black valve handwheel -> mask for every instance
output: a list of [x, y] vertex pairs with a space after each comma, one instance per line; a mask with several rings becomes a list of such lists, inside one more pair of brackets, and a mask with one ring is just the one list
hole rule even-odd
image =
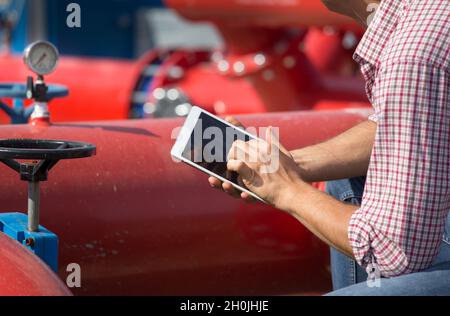
[[[38, 181], [46, 181], [48, 171], [54, 167], [60, 160], [69, 159], [86, 158], [96, 154], [96, 147], [90, 143], [67, 141], [31, 139], [9, 139], [5, 140], [0, 140], [0, 161], [21, 174], [21, 180], [33, 182]], [[37, 162], [19, 163], [16, 159], [23, 160], [33, 160]]]
[[19, 173], [22, 181], [28, 181], [28, 231], [33, 232], [39, 231], [40, 197], [40, 181], [46, 181], [48, 177], [48, 173], [60, 160], [69, 159], [86, 158], [96, 154], [96, 147], [91, 144], [80, 142], [51, 140], [29, 139], [8, 139], [6, 140], [0, 140], [0, 161]]
[[9, 139], [5, 140], [0, 140], [0, 159], [20, 159], [43, 160], [49, 159], [54, 160], [85, 158], [95, 155], [96, 147], [88, 143], [68, 141], [51, 140], [19, 139]]

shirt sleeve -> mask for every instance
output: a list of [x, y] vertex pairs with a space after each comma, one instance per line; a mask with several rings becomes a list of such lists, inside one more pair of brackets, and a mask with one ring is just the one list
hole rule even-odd
[[450, 207], [450, 88], [449, 69], [426, 63], [405, 61], [387, 65], [380, 69], [373, 88], [373, 104], [376, 111], [377, 131], [361, 207], [353, 215], [350, 221], [348, 235], [357, 262], [364, 267], [373, 262], [377, 265], [382, 276], [391, 277], [422, 270], [430, 266], [438, 251], [443, 234], [447, 215]]
[[376, 123], [378, 123], [378, 117], [376, 113], [371, 114], [368, 118], [368, 120], [372, 121]]

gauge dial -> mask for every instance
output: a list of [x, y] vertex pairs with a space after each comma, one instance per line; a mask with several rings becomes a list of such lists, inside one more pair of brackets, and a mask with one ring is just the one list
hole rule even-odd
[[39, 41], [32, 44], [27, 47], [24, 53], [24, 61], [30, 70], [39, 75], [47, 75], [51, 73], [55, 70], [58, 63], [59, 58], [59, 54], [57, 48], [49, 42], [43, 41]]

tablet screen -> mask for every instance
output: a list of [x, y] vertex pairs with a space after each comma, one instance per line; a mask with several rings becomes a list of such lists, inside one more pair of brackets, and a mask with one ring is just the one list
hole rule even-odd
[[182, 156], [186, 159], [238, 185], [243, 186], [238, 181], [238, 173], [227, 171], [227, 157], [233, 143], [237, 140], [249, 141], [251, 137], [237, 129], [229, 126], [202, 111], [194, 128], [186, 147], [183, 152]]

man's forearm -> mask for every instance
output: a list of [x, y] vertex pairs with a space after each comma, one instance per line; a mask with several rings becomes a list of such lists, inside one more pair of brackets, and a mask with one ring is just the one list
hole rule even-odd
[[[308, 182], [324, 181], [361, 176], [366, 175], [374, 142], [377, 126], [373, 121], [366, 121], [356, 126], [328, 141], [302, 149], [296, 150], [291, 153], [301, 170], [301, 178]], [[343, 203], [312, 187], [303, 183], [294, 183], [286, 192], [284, 198], [285, 204], [280, 207], [296, 218], [306, 227], [323, 241], [349, 256], [353, 256], [352, 248], [348, 239], [348, 227], [351, 216], [359, 207]]]
[[302, 178], [308, 182], [327, 181], [366, 175], [369, 163], [377, 126], [375, 122], [370, 121], [366, 121], [358, 125], [332, 139], [322, 143], [301, 149], [295, 150], [291, 152], [294, 159], [300, 168]]
[[277, 207], [289, 213], [297, 219], [316, 236], [329, 245], [339, 250], [350, 257], [353, 257], [353, 251], [348, 236], [348, 229], [351, 216], [359, 207], [341, 202], [318, 190], [303, 182], [295, 183], [284, 191], [284, 194]]

